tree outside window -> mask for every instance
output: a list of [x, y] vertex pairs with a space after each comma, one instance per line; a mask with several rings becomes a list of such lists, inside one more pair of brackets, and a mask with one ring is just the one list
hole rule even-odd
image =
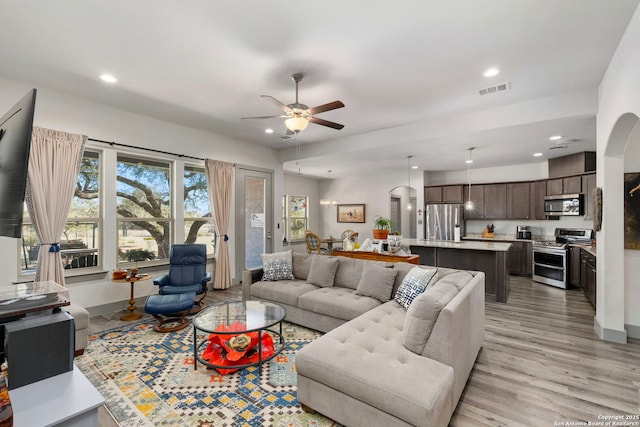
[[287, 196], [286, 209], [287, 239], [291, 242], [304, 241], [306, 231], [308, 227], [308, 197], [304, 196]]
[[215, 254], [216, 242], [217, 234], [212, 216], [207, 184], [205, 168], [185, 165], [184, 172], [184, 219], [185, 243], [203, 243], [207, 245], [207, 254], [211, 255]]
[[171, 240], [171, 163], [125, 155], [118, 155], [117, 162], [117, 187], [118, 262], [142, 262], [168, 258]]

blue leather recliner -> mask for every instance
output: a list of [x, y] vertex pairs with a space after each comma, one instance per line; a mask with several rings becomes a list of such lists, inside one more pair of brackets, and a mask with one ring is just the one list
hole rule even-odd
[[194, 306], [192, 313], [196, 312], [204, 307], [204, 300], [207, 290], [207, 283], [211, 281], [211, 273], [206, 271], [206, 245], [202, 244], [175, 244], [171, 246], [169, 261], [170, 261], [169, 272], [154, 279], [154, 285], [159, 286], [159, 295], [171, 295], [194, 292], [199, 297]]

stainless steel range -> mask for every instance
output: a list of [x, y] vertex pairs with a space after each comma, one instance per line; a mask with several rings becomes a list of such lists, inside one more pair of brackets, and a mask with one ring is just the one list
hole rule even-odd
[[567, 288], [568, 278], [568, 248], [570, 243], [591, 243], [593, 236], [593, 230], [587, 229], [556, 228], [555, 233], [555, 240], [533, 242], [533, 274], [532, 279], [537, 282], [543, 283], [565, 289]]

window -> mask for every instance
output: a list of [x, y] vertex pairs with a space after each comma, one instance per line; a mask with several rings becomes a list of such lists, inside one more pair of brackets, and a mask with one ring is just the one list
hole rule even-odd
[[217, 235], [212, 217], [206, 175], [204, 168], [185, 165], [184, 172], [184, 229], [185, 243], [203, 243], [207, 245], [207, 255], [214, 255], [216, 247], [216, 239]]
[[117, 155], [117, 216], [118, 238], [117, 244], [118, 256], [118, 263], [131, 262], [142, 262], [168, 258], [171, 241], [171, 205], [171, 163], [125, 155]]
[[[59, 240], [63, 264], [65, 269], [87, 268], [99, 266], [101, 242], [100, 175], [100, 152], [85, 150], [80, 166], [76, 188], [63, 233]], [[21, 265], [21, 274], [29, 274], [34, 272], [36, 267], [40, 245], [26, 207], [25, 208], [24, 219], [22, 232]]]
[[289, 242], [304, 241], [306, 231], [308, 227], [308, 197], [304, 196], [286, 196], [285, 211], [285, 222], [287, 225], [287, 235], [286, 237]]

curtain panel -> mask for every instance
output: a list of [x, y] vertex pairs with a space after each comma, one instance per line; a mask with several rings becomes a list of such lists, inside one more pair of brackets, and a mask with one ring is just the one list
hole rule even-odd
[[214, 289], [228, 289], [231, 285], [231, 276], [229, 260], [228, 243], [229, 238], [227, 234], [230, 220], [232, 199], [234, 166], [235, 164], [216, 160], [206, 159], [205, 162], [208, 185], [209, 196], [215, 217], [215, 221], [219, 234], [222, 238], [218, 246], [218, 255], [215, 266], [214, 285]]
[[51, 280], [64, 286], [65, 282], [59, 243], [65, 224], [76, 186], [78, 171], [87, 137], [83, 135], [74, 134], [34, 126], [33, 130], [29, 162], [26, 195], [25, 199], [34, 230], [41, 244], [39, 254], [35, 280], [40, 281]]

